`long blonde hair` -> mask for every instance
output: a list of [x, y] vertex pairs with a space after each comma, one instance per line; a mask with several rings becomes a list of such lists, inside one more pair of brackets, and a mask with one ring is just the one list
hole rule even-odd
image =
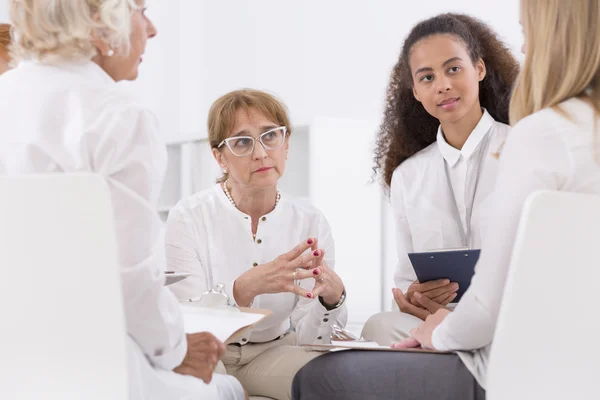
[[568, 99], [576, 97], [585, 98], [600, 115], [600, 5], [598, 0], [521, 0], [521, 19], [526, 39], [526, 56], [524, 65], [518, 78], [511, 101], [509, 113], [512, 125], [529, 115], [548, 107], [552, 107], [564, 115], [564, 111], [560, 109], [559, 104]]
[[11, 27], [9, 24], [1, 23], [0, 26], [0, 55], [6, 57], [8, 57], [10, 42], [11, 44], [11, 32], [10, 34]]

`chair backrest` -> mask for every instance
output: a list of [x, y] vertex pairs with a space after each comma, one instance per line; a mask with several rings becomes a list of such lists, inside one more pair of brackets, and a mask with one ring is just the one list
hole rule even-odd
[[499, 319], [491, 351], [487, 379], [487, 398], [491, 400], [536, 399], [552, 400], [600, 398], [600, 327], [598, 305], [600, 290], [600, 196], [557, 192], [539, 192], [532, 195], [525, 203], [517, 235]]
[[89, 174], [50, 174], [42, 176], [0, 177], [0, 347], [0, 398], [13, 400], [46, 399], [126, 399], [128, 395], [124, 314], [118, 266], [114, 223], [108, 187], [101, 177]]

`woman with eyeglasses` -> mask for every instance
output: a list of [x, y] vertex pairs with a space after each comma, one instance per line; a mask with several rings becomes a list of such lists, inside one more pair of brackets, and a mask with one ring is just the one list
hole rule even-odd
[[344, 283], [334, 271], [334, 244], [329, 224], [321, 212], [313, 207], [298, 202], [278, 191], [278, 181], [284, 175], [292, 130], [285, 106], [273, 96], [257, 90], [247, 89], [228, 93], [214, 102], [208, 115], [208, 135], [213, 154], [224, 174], [215, 186], [183, 199], [170, 211], [166, 231], [166, 249], [169, 268], [175, 271], [193, 273], [190, 277], [170, 287], [181, 301], [196, 298], [217, 284], [223, 284], [231, 302], [241, 307], [254, 307], [272, 310], [272, 314], [233, 344], [228, 345], [223, 361], [228, 373], [238, 378], [249, 395], [260, 395], [280, 399], [289, 399], [292, 379], [301, 366], [321, 353], [306, 350], [297, 344], [322, 344], [329, 343], [332, 323], [344, 327], [347, 317]]

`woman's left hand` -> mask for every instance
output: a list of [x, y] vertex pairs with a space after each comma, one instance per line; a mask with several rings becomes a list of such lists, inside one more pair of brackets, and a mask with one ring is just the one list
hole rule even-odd
[[[451, 311], [445, 308], [438, 308], [435, 312], [426, 317], [425, 321], [415, 328], [410, 331], [411, 337], [400, 342], [392, 344], [391, 348], [409, 348], [421, 346], [422, 347], [431, 349], [435, 349], [432, 343], [432, 337], [434, 329], [443, 322], [446, 317]], [[420, 295], [417, 299], [422, 305], [428, 308], [427, 306], [436, 307], [439, 305], [424, 296]]]
[[[313, 272], [315, 281], [315, 285], [312, 291], [314, 297], [321, 296], [324, 303], [332, 306], [338, 303], [344, 291], [344, 285], [341, 279], [334, 271], [329, 268], [324, 260], [325, 250], [320, 250], [321, 255], [313, 261]], [[312, 247], [317, 248], [316, 240]]]
[[431, 349], [435, 349], [432, 343], [432, 338], [433, 332], [436, 327], [442, 323], [442, 322], [451, 311], [443, 308], [437, 311], [426, 318], [425, 322], [419, 325], [418, 327], [411, 330], [411, 336], [418, 341], [421, 345], [423, 347]]

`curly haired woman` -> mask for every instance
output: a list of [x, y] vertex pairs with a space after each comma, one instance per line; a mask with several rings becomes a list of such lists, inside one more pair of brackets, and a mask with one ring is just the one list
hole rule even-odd
[[405, 41], [398, 61], [393, 70], [387, 93], [387, 103], [383, 122], [380, 129], [375, 158], [377, 166], [382, 172], [386, 189], [390, 191], [395, 222], [398, 262], [395, 277], [394, 299], [400, 310], [376, 314], [366, 322], [362, 336], [386, 346], [409, 336], [410, 329], [419, 325], [430, 312], [418, 300], [419, 295], [425, 296], [442, 306], [452, 303], [459, 288], [457, 283], [442, 280], [419, 283], [407, 254], [441, 248], [479, 248], [488, 225], [488, 208], [496, 178], [498, 160], [493, 155], [509, 133], [508, 108], [512, 86], [518, 73], [518, 64], [507, 47], [488, 26], [473, 17], [459, 14], [442, 14], [424, 21], [414, 27]]

